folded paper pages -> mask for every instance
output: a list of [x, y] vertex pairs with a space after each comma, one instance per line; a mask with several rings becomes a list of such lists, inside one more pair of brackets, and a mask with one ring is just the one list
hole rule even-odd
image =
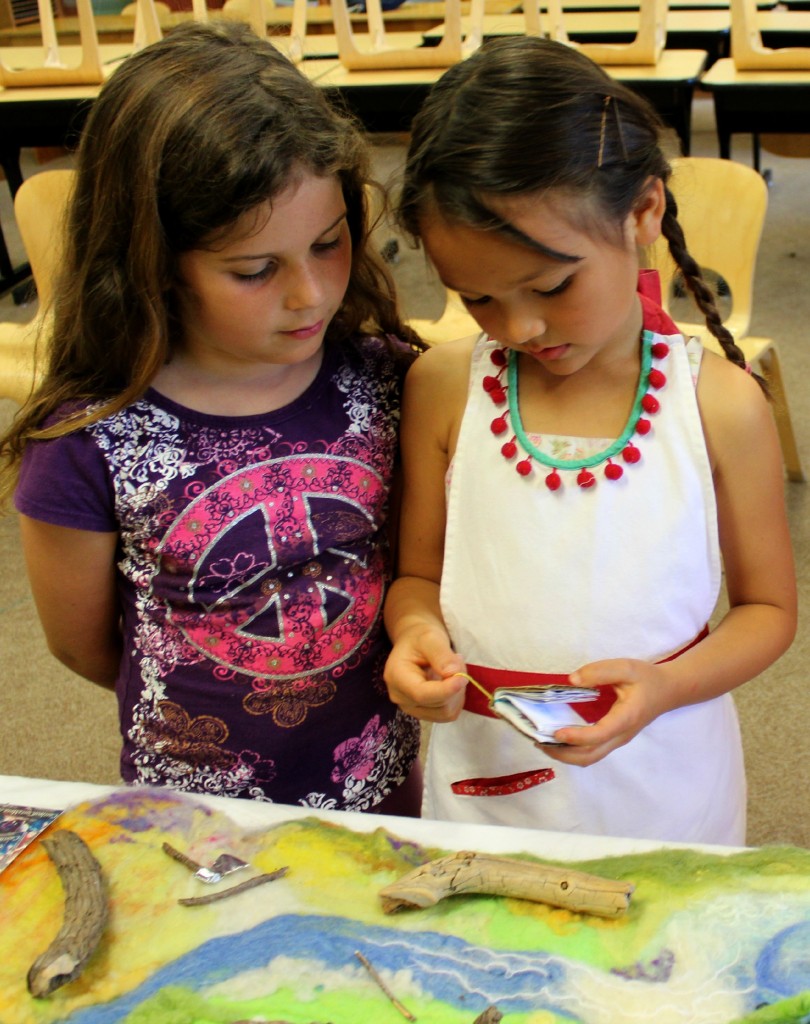
[[597, 689], [552, 685], [518, 688], [497, 688], [494, 692], [491, 703], [491, 710], [497, 715], [507, 721], [536, 743], [557, 743], [553, 734], [560, 728], [587, 724], [571, 704], [595, 701], [601, 696]]

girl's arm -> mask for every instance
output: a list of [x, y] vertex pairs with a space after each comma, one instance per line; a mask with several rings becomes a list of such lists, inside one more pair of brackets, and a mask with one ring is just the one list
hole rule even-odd
[[91, 681], [112, 689], [118, 674], [122, 647], [115, 561], [118, 533], [100, 533], [58, 526], [20, 515], [20, 531], [30, 585], [50, 652], [71, 670]]
[[797, 603], [795, 573], [785, 501], [785, 486], [781, 452], [771, 410], [756, 381], [723, 359], [707, 351], [703, 358], [698, 387], [698, 400], [713, 471], [718, 511], [719, 531], [729, 605], [727, 613], [707, 638], [673, 661], [656, 665], [634, 660], [614, 659], [585, 666], [571, 676], [576, 685], [616, 684], [618, 700], [609, 713], [594, 727], [559, 731], [555, 736], [572, 746], [562, 749], [548, 748], [549, 754], [570, 763], [591, 764], [634, 737], [644, 726], [664, 712], [723, 695], [761, 673], [790, 646], [797, 626]]
[[471, 342], [452, 343], [430, 350], [419, 357], [407, 375], [402, 410], [401, 443], [404, 475], [399, 548], [399, 576], [390, 589], [385, 608], [385, 622], [394, 647], [386, 666], [385, 677], [390, 697], [408, 713], [425, 720], [448, 721], [456, 718], [462, 709], [465, 680], [453, 674], [465, 670], [464, 662], [452, 649], [439, 607], [439, 584], [443, 560], [446, 513], [445, 498], [445, 478], [465, 402], [471, 347]]

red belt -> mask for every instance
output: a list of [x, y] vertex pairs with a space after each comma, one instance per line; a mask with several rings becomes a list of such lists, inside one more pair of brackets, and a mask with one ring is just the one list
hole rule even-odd
[[[555, 773], [550, 769], [537, 769], [502, 777], [466, 779], [451, 784], [452, 791], [460, 795], [491, 796], [513, 794], [552, 780]], [[467, 664], [467, 671], [491, 696], [498, 687], [519, 688], [542, 685], [570, 685], [569, 674], [521, 672]], [[594, 724], [604, 716], [616, 700], [615, 688], [611, 685], [599, 687], [600, 695], [595, 701], [574, 703], [570, 705], [587, 724]], [[465, 695], [464, 709], [480, 716], [498, 718], [491, 709], [489, 701], [477, 687], [468, 684]], [[671, 655], [657, 662], [661, 664], [675, 659], [693, 647], [709, 634], [708, 624], [692, 641]]]

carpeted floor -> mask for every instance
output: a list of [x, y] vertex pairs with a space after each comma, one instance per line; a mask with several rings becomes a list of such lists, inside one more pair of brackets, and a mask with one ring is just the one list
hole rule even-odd
[[[0, 644], [2, 671], [2, 713], [0, 717], [0, 773], [103, 782], [117, 782], [118, 735], [114, 696], [72, 675], [52, 658], [46, 650], [27, 585], [13, 516], [0, 520]], [[804, 609], [810, 590], [810, 525], [808, 484], [786, 484], [802, 599], [799, 634], [791, 650], [761, 677], [737, 691], [744, 738], [750, 790], [749, 843], [787, 842], [810, 847], [810, 808], [807, 791], [810, 757], [810, 688], [806, 683], [810, 628]], [[804, 465], [810, 470], [810, 347], [806, 335], [810, 315], [810, 203], [807, 198], [808, 163], [763, 153], [763, 166], [773, 173], [768, 212], [758, 265], [752, 333], [777, 337], [786, 371], [790, 405]], [[441, 293], [419, 254], [400, 242], [399, 259], [393, 266], [407, 316], [437, 316], [441, 307]], [[710, 99], [695, 100], [693, 155], [718, 155]], [[394, 186], [402, 154], [402, 139], [382, 138], [377, 145], [378, 176]], [[23, 259], [6, 188], [0, 188], [0, 221], [15, 260]], [[8, 296], [0, 300], [0, 319], [29, 319], [34, 308], [15, 307]], [[736, 136], [733, 158], [751, 163], [751, 138]], [[9, 400], [0, 400], [0, 425], [5, 424], [16, 408]], [[26, 175], [38, 169], [27, 153]], [[391, 230], [381, 229], [380, 244], [391, 238]]]

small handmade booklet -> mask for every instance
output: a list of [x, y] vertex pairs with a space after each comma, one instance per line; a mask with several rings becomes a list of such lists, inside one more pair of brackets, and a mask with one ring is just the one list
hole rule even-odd
[[0, 804], [0, 872], [55, 820], [60, 816], [61, 811], [6, 804]]
[[571, 705], [598, 700], [601, 692], [596, 689], [551, 684], [524, 688], [497, 688], [492, 695], [490, 707], [495, 714], [508, 722], [535, 742], [555, 745], [554, 733], [560, 728], [572, 726], [582, 726], [587, 724]]
[[491, 693], [479, 682], [466, 673], [459, 673], [486, 697], [489, 709], [496, 716], [506, 721], [536, 743], [555, 744], [554, 733], [561, 728], [571, 726], [582, 726], [590, 723], [569, 705], [599, 700], [603, 696], [599, 689], [553, 684], [522, 687], [498, 687]]

